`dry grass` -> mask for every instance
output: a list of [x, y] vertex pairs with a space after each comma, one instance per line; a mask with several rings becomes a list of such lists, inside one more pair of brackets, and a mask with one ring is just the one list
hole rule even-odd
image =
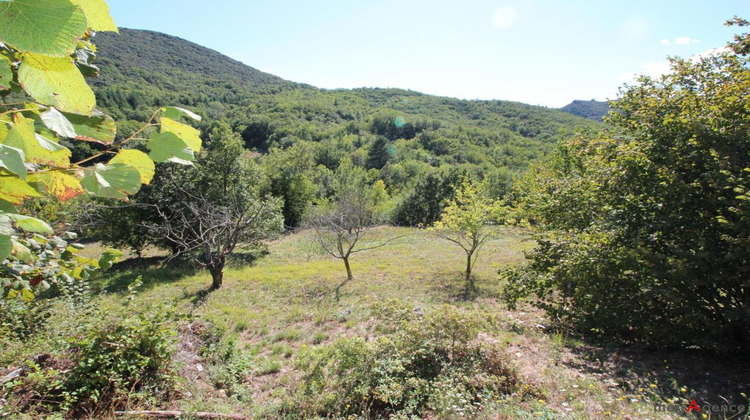
[[[604, 418], [661, 419], [684, 417], [687, 411], [659, 411], [659, 404], [673, 403], [677, 409], [687, 405], [692, 398], [719, 404], [722, 396], [735, 403], [740, 392], [748, 393], [750, 386], [749, 366], [684, 353], [656, 354], [644, 349], [625, 349], [614, 346], [594, 345], [551, 332], [543, 313], [528, 305], [511, 312], [497, 299], [501, 289], [496, 270], [523, 261], [523, 252], [535, 244], [524, 230], [502, 229], [483, 249], [475, 270], [478, 296], [466, 299], [462, 272], [465, 257], [461, 250], [420, 230], [400, 228], [379, 228], [371, 233], [374, 242], [387, 237], [403, 236], [391, 245], [354, 256], [351, 263], [355, 279], [344, 287], [340, 302], [335, 302], [328, 292], [346, 277], [343, 264], [320, 251], [307, 231], [291, 235], [269, 244], [267, 256], [238, 259], [252, 264], [227, 268], [224, 288], [207, 294], [211, 276], [202, 272], [186, 272], [173, 268], [137, 268], [113, 272], [99, 285], [105, 293], [98, 299], [102, 310], [118, 311], [125, 285], [137, 275], [142, 275], [145, 286], [133, 305], [137, 308], [172, 300], [189, 318], [213, 323], [235, 338], [240, 353], [251, 365], [239, 382], [244, 391], [234, 397], [210, 383], [208, 371], [197, 374], [194, 362], [186, 364], [184, 399], [174, 403], [177, 408], [205, 411], [241, 412], [260, 417], [276, 417], [275, 411], [300, 379], [293, 363], [299, 348], [327, 344], [339, 337], [350, 336], [376, 337], [370, 309], [376, 303], [398, 298], [420, 312], [442, 303], [494, 311], [502, 320], [502, 330], [484, 338], [502, 343], [514, 360], [524, 381], [539, 392], [537, 397], [503, 396], [486, 408], [496, 418], [545, 418], [600, 419]], [[181, 349], [183, 357], [194, 357], [193, 349], [183, 343]], [[712, 412], [710, 418], [732, 418]]]

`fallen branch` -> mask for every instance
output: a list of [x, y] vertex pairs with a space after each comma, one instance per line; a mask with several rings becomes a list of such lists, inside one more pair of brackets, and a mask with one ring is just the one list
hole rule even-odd
[[183, 416], [188, 416], [200, 419], [218, 419], [241, 420], [250, 419], [247, 416], [235, 414], [227, 414], [204, 412], [196, 412], [194, 413], [178, 411], [116, 411], [115, 416], [129, 416], [153, 418], [172, 419], [179, 418]]

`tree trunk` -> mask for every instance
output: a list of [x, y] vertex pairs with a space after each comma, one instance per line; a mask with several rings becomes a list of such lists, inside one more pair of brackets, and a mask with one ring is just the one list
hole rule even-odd
[[353, 275], [351, 270], [349, 260], [349, 256], [343, 258], [343, 259], [347, 273], [347, 279], [349, 280], [353, 280]]
[[348, 256], [342, 258], [344, 262], [346, 268], [347, 274], [347, 280], [346, 280], [337, 286], [336, 287], [334, 291], [335, 291], [335, 299], [337, 303], [340, 299], [340, 289], [347, 283], [352, 280], [353, 280], [353, 275], [350, 266]]
[[467, 263], [465, 275], [467, 283], [468, 288], [470, 291], [474, 289], [474, 283], [471, 276], [472, 268], [472, 253], [467, 253]]
[[210, 271], [212, 278], [212, 283], [211, 288], [213, 289], [217, 289], [221, 287], [223, 283], [223, 270], [211, 269], [208, 270]]
[[223, 282], [223, 270], [225, 263], [225, 257], [219, 257], [214, 261], [207, 267], [212, 277], [212, 284], [211, 289], [218, 289], [222, 286]]

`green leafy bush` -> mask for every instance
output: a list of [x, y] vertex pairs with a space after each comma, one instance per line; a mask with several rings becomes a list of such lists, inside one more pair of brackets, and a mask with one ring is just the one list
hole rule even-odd
[[552, 160], [536, 167], [518, 188], [520, 206], [532, 222], [545, 229], [545, 238], [529, 256], [531, 261], [527, 271], [508, 270], [506, 296], [511, 303], [533, 292], [537, 304], [548, 310], [554, 318], [572, 322], [582, 329], [626, 340], [681, 346], [694, 345], [724, 351], [745, 351], [750, 348], [750, 311], [748, 241], [750, 234], [750, 109], [747, 104], [750, 69], [747, 55], [723, 53], [697, 60], [672, 60], [672, 73], [657, 80], [646, 77], [624, 91], [622, 98], [614, 102], [609, 120], [617, 128], [612, 133], [568, 140]]
[[392, 322], [399, 324], [397, 328], [385, 328], [394, 331], [370, 342], [360, 337], [342, 338], [327, 346], [301, 350], [297, 365], [304, 373], [298, 394], [288, 409], [296, 415], [307, 416], [330, 416], [361, 415], [371, 418], [387, 417], [391, 415], [423, 415], [431, 412], [440, 417], [478, 413], [485, 397], [511, 393], [519, 389], [519, 379], [503, 349], [489, 340], [478, 339], [478, 332], [489, 323], [486, 314], [463, 311], [447, 305], [423, 316], [413, 313], [407, 320], [405, 312], [396, 308], [387, 308], [381, 311]]
[[114, 409], [145, 403], [156, 405], [169, 400], [175, 389], [177, 377], [171, 366], [174, 332], [170, 325], [171, 312], [159, 308], [151, 312], [138, 314], [120, 321], [93, 327], [80, 337], [73, 339], [67, 349], [52, 355], [39, 356], [27, 363], [26, 373], [9, 386], [17, 412], [28, 413], [65, 412], [73, 416], [88, 416], [104, 413]]

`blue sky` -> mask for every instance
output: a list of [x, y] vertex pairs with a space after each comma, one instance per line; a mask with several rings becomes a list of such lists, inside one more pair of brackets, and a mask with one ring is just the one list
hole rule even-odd
[[657, 74], [667, 69], [666, 56], [690, 57], [727, 44], [735, 30], [723, 26], [723, 22], [735, 15], [750, 19], [750, 0], [630, 0], [526, 0], [522, 1], [454, 0], [321, 0], [311, 1], [255, 0], [250, 1], [230, 0], [109, 0], [112, 15], [119, 26], [165, 32], [222, 52], [249, 65], [284, 78], [324, 88], [397, 87], [431, 94], [469, 99], [503, 99], [553, 107], [563, 106], [574, 99], [614, 99], [623, 83], [630, 82], [636, 73]]

